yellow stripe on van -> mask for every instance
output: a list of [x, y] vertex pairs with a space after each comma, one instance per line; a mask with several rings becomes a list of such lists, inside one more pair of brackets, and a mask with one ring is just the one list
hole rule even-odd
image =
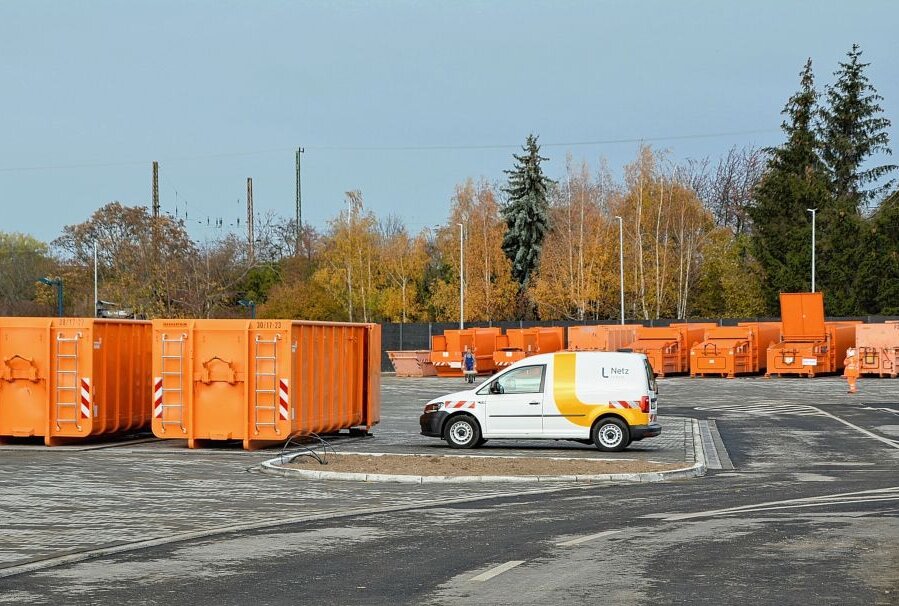
[[[576, 353], [559, 353], [554, 355], [553, 392], [556, 406], [561, 414], [566, 416], [567, 421], [580, 426], [590, 427], [598, 416], [611, 408], [608, 401], [591, 403], [581, 401], [576, 394]], [[631, 425], [637, 424], [644, 413], [635, 409], [615, 409], [615, 413], [620, 416]]]

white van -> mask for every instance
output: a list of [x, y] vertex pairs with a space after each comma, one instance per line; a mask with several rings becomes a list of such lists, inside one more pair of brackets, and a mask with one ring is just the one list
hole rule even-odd
[[621, 451], [633, 441], [660, 435], [661, 427], [657, 421], [657, 387], [652, 369], [645, 355], [636, 353], [578, 351], [537, 355], [520, 360], [475, 388], [446, 395], [428, 402], [420, 419], [421, 433], [426, 436], [444, 438], [452, 448], [474, 448], [493, 438], [544, 439], [569, 439], [593, 444], [602, 451]]

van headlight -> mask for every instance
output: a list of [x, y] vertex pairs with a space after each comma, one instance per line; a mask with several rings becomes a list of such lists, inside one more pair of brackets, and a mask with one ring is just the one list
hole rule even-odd
[[424, 408], [424, 413], [438, 412], [442, 408], [443, 404], [442, 401], [437, 403], [431, 403], [427, 404]]

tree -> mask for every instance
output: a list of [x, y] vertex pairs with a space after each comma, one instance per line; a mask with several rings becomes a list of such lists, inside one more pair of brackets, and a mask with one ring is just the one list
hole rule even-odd
[[767, 149], [769, 160], [764, 174], [755, 193], [755, 203], [748, 211], [753, 222], [752, 241], [754, 255], [762, 267], [765, 277], [765, 298], [769, 313], [779, 313], [779, 292], [806, 292], [809, 288], [811, 253], [811, 216], [807, 209], [827, 207], [829, 198], [828, 183], [824, 167], [818, 156], [819, 144], [815, 128], [818, 94], [815, 90], [811, 59], [808, 59], [800, 75], [800, 90], [790, 98], [782, 112], [786, 117], [781, 126], [787, 138], [781, 146]]
[[891, 315], [899, 315], [899, 191], [896, 191], [882, 203], [874, 214], [868, 221], [863, 233], [862, 246], [858, 273], [859, 297], [859, 305], [865, 313]]
[[766, 307], [763, 294], [761, 269], [749, 253], [749, 238], [745, 235], [735, 236], [726, 228], [718, 228], [712, 232], [702, 248], [702, 264], [692, 309], [699, 317], [729, 317], [746, 318], [764, 315]]
[[502, 240], [502, 249], [512, 264], [512, 274], [524, 291], [532, 273], [538, 265], [543, 241], [549, 229], [549, 220], [547, 194], [547, 187], [552, 181], [543, 175], [541, 162], [548, 159], [539, 155], [539, 146], [535, 135], [529, 135], [523, 149], [524, 155], [513, 154], [516, 164], [513, 170], [504, 172], [509, 175], [508, 186], [502, 190], [510, 196], [508, 202], [502, 209], [502, 216], [506, 223], [507, 228]]
[[[897, 167], [893, 165], [882, 165], [863, 169], [863, 164], [875, 153], [891, 154], [887, 129], [891, 126], [891, 121], [882, 116], [882, 109], [879, 104], [883, 99], [870, 84], [864, 72], [869, 63], [862, 63], [860, 59], [862, 52], [855, 43], [847, 55], [849, 61], [840, 63], [840, 69], [833, 74], [838, 78], [835, 84], [827, 87], [827, 106], [821, 112], [820, 138], [822, 142], [822, 156], [830, 175], [832, 191], [836, 199], [854, 202], [859, 211], [869, 201], [892, 186], [892, 181], [881, 182]], [[865, 192], [864, 187], [871, 184], [876, 186]]]
[[[27, 234], [0, 232], [0, 315], [42, 315], [50, 312], [51, 306], [42, 304], [37, 295], [40, 290], [36, 283], [38, 279], [58, 272], [57, 264], [51, 256], [47, 244]], [[55, 311], [55, 299], [52, 307]]]

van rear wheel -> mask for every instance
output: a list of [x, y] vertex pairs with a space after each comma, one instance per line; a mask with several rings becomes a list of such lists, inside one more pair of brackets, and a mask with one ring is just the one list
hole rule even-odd
[[609, 452], [619, 452], [625, 449], [631, 441], [628, 427], [624, 422], [617, 418], [613, 417], [607, 417], [599, 421], [594, 425], [591, 436], [594, 444], [600, 451]]
[[477, 446], [481, 438], [480, 430], [477, 422], [473, 417], [466, 415], [460, 415], [450, 419], [444, 430], [444, 438], [451, 448], [460, 449], [468, 449]]

